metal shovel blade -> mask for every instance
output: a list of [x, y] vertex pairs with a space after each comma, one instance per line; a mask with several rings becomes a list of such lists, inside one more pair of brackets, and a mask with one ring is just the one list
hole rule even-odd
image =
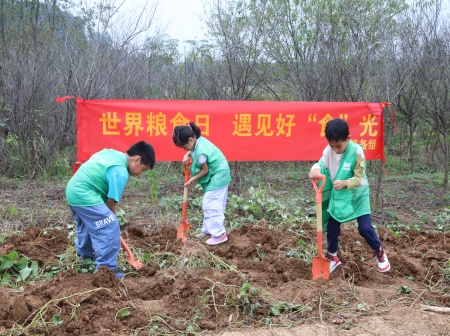
[[133, 267], [138, 270], [144, 266], [139, 260], [135, 259], [131, 251], [128, 246], [125, 242], [123, 238], [121, 237], [120, 239], [122, 248], [127, 252], [128, 256], [128, 258], [126, 258], [126, 261]]
[[322, 245], [322, 233], [321, 231], [317, 231], [317, 237], [319, 253], [319, 256], [315, 256], [313, 257], [312, 268], [312, 272], [313, 280], [315, 280], [321, 278], [326, 279], [324, 280], [329, 280], [330, 268], [330, 260], [324, 257], [321, 247]]
[[188, 233], [190, 229], [190, 224], [184, 221], [181, 221], [178, 228], [177, 233], [177, 238], [181, 238], [183, 244], [184, 243], [186, 242]]
[[318, 256], [314, 256], [313, 259], [312, 268], [312, 272], [313, 280], [316, 280], [322, 278], [326, 280], [329, 280], [330, 260], [327, 259], [323, 257]]

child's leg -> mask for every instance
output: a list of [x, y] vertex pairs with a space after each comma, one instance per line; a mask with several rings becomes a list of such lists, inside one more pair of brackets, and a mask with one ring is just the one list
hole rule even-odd
[[75, 242], [76, 250], [78, 255], [84, 258], [89, 258], [94, 259], [95, 254], [90, 237], [88, 234], [86, 225], [83, 222], [81, 218], [78, 214], [77, 209], [81, 207], [73, 207], [69, 205], [72, 212], [73, 217], [77, 223], [76, 228], [76, 238]]
[[92, 242], [94, 251], [95, 249], [97, 269], [101, 266], [106, 266], [115, 271], [117, 271], [117, 257], [120, 250], [120, 225], [114, 213], [105, 205], [96, 205], [98, 206], [82, 207], [78, 207], [82, 210], [77, 212], [86, 226], [88, 234]]
[[226, 202], [228, 187], [224, 187], [224, 188], [216, 190], [208, 191], [204, 195], [202, 207], [204, 212], [203, 227], [202, 231], [211, 234], [213, 237], [217, 237], [225, 233], [224, 222], [224, 214]]
[[378, 266], [378, 270], [381, 272], [388, 272], [391, 268], [390, 264], [385, 251], [381, 249], [381, 243], [377, 234], [374, 228], [373, 228], [370, 215], [364, 215], [357, 218], [358, 222], [358, 229], [362, 237], [364, 237], [369, 246], [373, 249], [375, 258]]
[[340, 234], [341, 231], [340, 226], [341, 228], [341, 223], [339, 222], [331, 216], [329, 216], [329, 218], [327, 228], [327, 244], [328, 252], [332, 253], [336, 253], [338, 250], [338, 238]]
[[358, 230], [361, 236], [365, 239], [368, 244], [374, 251], [378, 251], [381, 247], [381, 243], [377, 234], [375, 230], [372, 225], [371, 216], [370, 214], [366, 214], [357, 218], [358, 226]]

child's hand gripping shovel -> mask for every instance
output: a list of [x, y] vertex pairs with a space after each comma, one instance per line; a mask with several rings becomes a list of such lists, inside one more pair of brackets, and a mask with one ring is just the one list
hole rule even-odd
[[127, 252], [129, 257], [125, 260], [129, 263], [137, 270], [143, 267], [144, 265], [137, 259], [135, 259], [131, 251], [122, 237], [120, 237], [121, 245], [122, 248]]
[[[190, 228], [190, 224], [187, 223], [186, 218], [187, 205], [188, 193], [188, 187], [184, 186], [183, 200], [182, 207], [182, 219], [179, 225], [177, 232], [177, 238], [181, 238], [183, 244], [186, 242], [188, 233]], [[190, 178], [190, 166], [192, 162], [192, 161], [190, 158], [187, 164], [183, 164], [184, 174], [185, 174], [184, 183], [188, 182]]]
[[[325, 280], [329, 280], [330, 260], [324, 257], [322, 249], [322, 192], [326, 183], [326, 176], [318, 173], [316, 178], [312, 179], [313, 186], [314, 186], [316, 197], [316, 207], [317, 229], [317, 236], [318, 248], [319, 256], [313, 256], [312, 270], [313, 280], [324, 278]], [[318, 188], [317, 183], [317, 179], [321, 179], [322, 181], [320, 189]]]

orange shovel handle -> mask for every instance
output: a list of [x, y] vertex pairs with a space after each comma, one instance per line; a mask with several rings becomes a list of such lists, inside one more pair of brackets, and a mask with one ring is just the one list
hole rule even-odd
[[131, 251], [125, 241], [121, 236], [120, 238], [121, 246], [127, 253], [128, 254], [128, 258], [126, 259], [134, 268], [139, 269], [143, 267], [143, 264], [137, 259], [135, 259]]
[[133, 255], [131, 251], [126, 243], [122, 237], [120, 237], [121, 245], [121, 246], [126, 252], [129, 256], [132, 256]]
[[188, 163], [183, 164], [183, 168], [185, 176], [184, 182], [187, 183], [190, 178], [190, 170], [192, 163], [192, 158], [189, 158]]

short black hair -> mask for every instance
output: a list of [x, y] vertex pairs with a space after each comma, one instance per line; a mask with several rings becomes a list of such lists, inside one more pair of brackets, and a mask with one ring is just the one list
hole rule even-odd
[[141, 163], [145, 165], [149, 165], [152, 170], [155, 164], [155, 153], [154, 149], [152, 145], [144, 141], [141, 141], [134, 144], [130, 147], [126, 153], [130, 156], [135, 156], [137, 155], [141, 157]]
[[347, 122], [343, 119], [339, 118], [335, 118], [328, 121], [325, 128], [325, 136], [328, 141], [344, 141], [348, 139], [350, 133], [349, 132], [349, 127]]

